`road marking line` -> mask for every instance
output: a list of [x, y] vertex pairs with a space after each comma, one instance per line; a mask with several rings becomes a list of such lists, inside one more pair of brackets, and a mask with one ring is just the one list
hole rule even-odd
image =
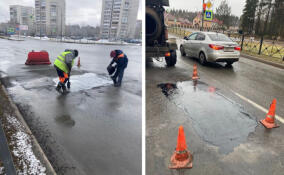
[[[241, 95], [236, 92], [232, 91], [233, 93], [242, 99], [248, 102], [257, 108], [266, 113], [268, 113], [268, 110], [252, 101]], [[284, 119], [281, 117], [277, 115], [275, 115], [275, 118], [279, 121], [284, 124]]]

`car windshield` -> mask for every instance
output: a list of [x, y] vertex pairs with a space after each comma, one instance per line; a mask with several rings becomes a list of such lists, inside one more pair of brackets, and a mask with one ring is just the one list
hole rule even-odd
[[208, 34], [209, 38], [213, 41], [221, 41], [232, 42], [232, 40], [230, 38], [223, 34], [219, 34], [218, 33], [214, 34]]

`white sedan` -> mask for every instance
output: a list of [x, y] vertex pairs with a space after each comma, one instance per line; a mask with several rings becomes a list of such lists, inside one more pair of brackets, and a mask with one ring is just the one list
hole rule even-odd
[[239, 60], [240, 55], [240, 51], [241, 49], [239, 45], [224, 34], [212, 32], [195, 32], [188, 36], [189, 37], [184, 37], [184, 39], [181, 45], [180, 46], [180, 51], [182, 56], [186, 56], [187, 55], [191, 57], [194, 57], [199, 58], [200, 63], [204, 65], [208, 62], [226, 62], [228, 66]]

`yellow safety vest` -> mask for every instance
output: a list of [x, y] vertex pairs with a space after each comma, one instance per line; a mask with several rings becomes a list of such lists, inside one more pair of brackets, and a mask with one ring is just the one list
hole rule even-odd
[[[68, 67], [65, 62], [65, 56], [68, 54], [73, 53], [69, 51], [65, 51], [67, 52], [62, 52], [61, 55], [60, 54], [54, 62], [54, 65], [61, 70], [66, 73], [69, 73], [70, 71]], [[72, 67], [74, 64], [74, 58], [72, 61]]]

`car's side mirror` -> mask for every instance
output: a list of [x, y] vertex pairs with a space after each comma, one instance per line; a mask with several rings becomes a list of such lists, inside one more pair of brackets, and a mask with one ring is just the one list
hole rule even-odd
[[185, 36], [184, 39], [187, 40], [189, 39]]

